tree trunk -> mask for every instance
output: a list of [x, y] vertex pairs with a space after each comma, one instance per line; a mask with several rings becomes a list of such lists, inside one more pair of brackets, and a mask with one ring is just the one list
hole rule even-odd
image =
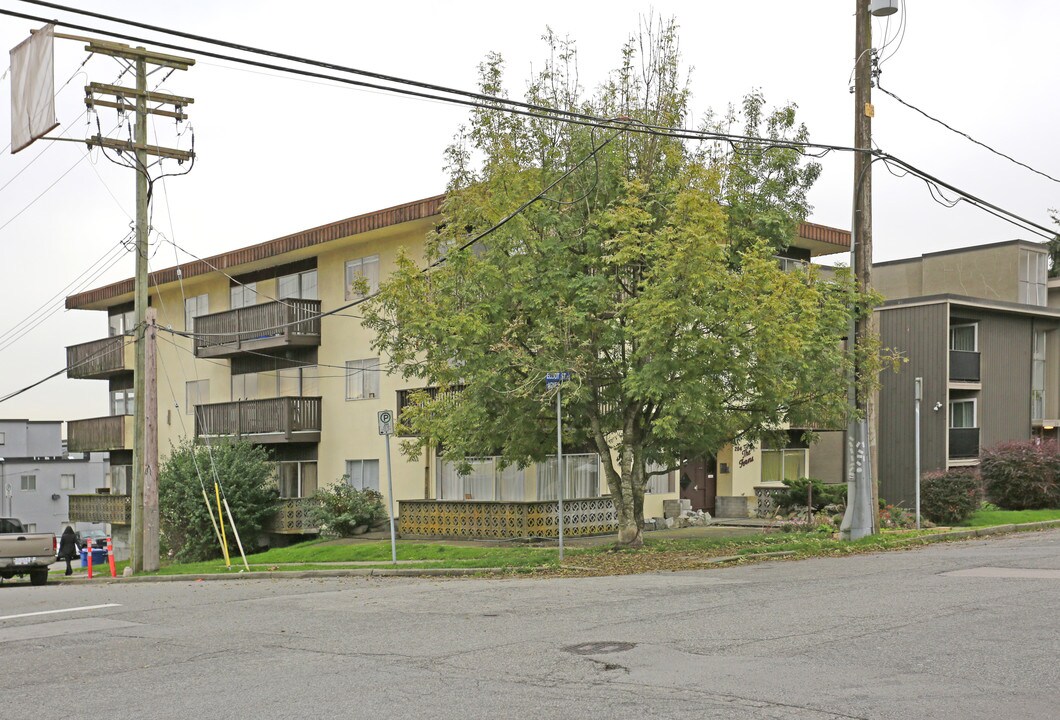
[[617, 546], [638, 548], [643, 546], [643, 494], [641, 493], [639, 511], [637, 505], [637, 493], [635, 489], [636, 482], [633, 472], [628, 472], [624, 466], [621, 480], [622, 488], [621, 502], [616, 501], [616, 507], [618, 523], [618, 535]]

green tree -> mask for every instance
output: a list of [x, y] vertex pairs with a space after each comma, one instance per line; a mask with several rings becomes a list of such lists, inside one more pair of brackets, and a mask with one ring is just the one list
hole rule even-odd
[[[437, 441], [450, 461], [481, 454], [501, 454], [505, 462], [526, 465], [555, 451], [554, 395], [544, 388], [544, 373], [571, 369], [574, 379], [563, 391], [565, 445], [598, 451], [619, 517], [619, 544], [640, 545], [647, 466], [675, 468], [680, 457], [715, 452], [731, 441], [746, 446], [785, 427], [842, 423], [846, 415], [845, 379], [851, 360], [841, 347], [852, 306], [865, 307], [844, 269], [826, 280], [813, 271], [784, 273], [771, 255], [789, 243], [808, 210], [804, 193], [817, 174], [790, 148], [758, 149], [754, 158], [642, 130], [652, 126], [682, 127], [687, 120], [689, 92], [680, 67], [676, 24], [663, 23], [625, 45], [619, 67], [593, 96], [585, 97], [578, 86], [574, 45], [547, 35], [551, 56], [528, 86], [529, 102], [625, 120], [628, 130], [603, 129], [478, 109], [447, 154], [451, 181], [443, 212], [445, 221], [427, 241], [428, 273], [404, 253], [395, 272], [365, 309], [365, 321], [392, 370], [442, 388], [464, 388], [427, 397], [404, 414], [401, 422], [422, 437], [403, 446], [410, 455]], [[743, 103], [752, 129], [764, 122], [780, 141], [790, 129], [804, 137], [791, 106], [771, 113], [757, 94]], [[581, 168], [466, 251], [456, 251], [581, 163]], [[482, 91], [502, 95], [502, 59], [493, 54], [480, 67]]]
[[[214, 443], [209, 448], [186, 440], [173, 450], [161, 465], [159, 473], [159, 495], [160, 521], [163, 544], [179, 562], [192, 562], [220, 557], [222, 553], [211, 519], [217, 520], [214, 487], [215, 472], [220, 481], [246, 550], [255, 542], [274, 513], [278, 493], [274, 476], [274, 467], [263, 448], [244, 441], [236, 443]], [[226, 516], [227, 538], [230, 553], [237, 553], [238, 549]], [[204, 484], [210, 500], [209, 509], [203, 496]]]

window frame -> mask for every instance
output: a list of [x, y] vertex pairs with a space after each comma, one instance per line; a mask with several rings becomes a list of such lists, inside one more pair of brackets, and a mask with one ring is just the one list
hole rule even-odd
[[[949, 350], [959, 352], [979, 352], [978, 343], [978, 332], [979, 322], [962, 322], [949, 325]], [[969, 351], [959, 349], [954, 347], [954, 331], [971, 327], [973, 331], [973, 350]]]
[[20, 475], [20, 490], [23, 492], [36, 492], [37, 488], [37, 475], [34, 473], [25, 473]]
[[[186, 402], [185, 415], [194, 415], [195, 410], [195, 406], [209, 404], [210, 392], [210, 388], [209, 379], [201, 379], [186, 382], [185, 396]], [[196, 386], [196, 398], [199, 402], [192, 402], [192, 386]], [[205, 382], [205, 393], [199, 388]], [[205, 394], [205, 402], [202, 400]]]
[[209, 314], [209, 294], [205, 293], [185, 299], [185, 330], [188, 332], [194, 332], [194, 318]]
[[[346, 483], [355, 489], [360, 490], [370, 489], [381, 493], [380, 463], [378, 458], [363, 458], [361, 459], [348, 459], [345, 461], [346, 471]], [[373, 463], [375, 468], [375, 474], [374, 485], [366, 486], [364, 482], [364, 471], [365, 463]], [[352, 471], [354, 464], [359, 464], [360, 470], [360, 484], [355, 483]]]
[[[76, 489], [76, 473], [60, 473], [60, 490], [72, 490]], [[65, 481], [69, 477], [69, 484]]]
[[[381, 262], [379, 254], [375, 254], [347, 260], [344, 265], [344, 290], [345, 300], [352, 300], [362, 298], [377, 292], [379, 287]], [[369, 284], [367, 294], [353, 290], [353, 275], [365, 277], [365, 268], [369, 263], [375, 265], [375, 278], [368, 278]]]
[[[380, 361], [378, 357], [346, 361], [345, 393], [347, 401], [355, 401], [379, 399], [381, 393], [380, 386]], [[360, 389], [360, 396], [351, 395], [351, 388], [357, 375], [359, 375]], [[369, 362], [372, 365], [364, 365]], [[369, 385], [374, 385], [370, 389]]]
[[[319, 300], [319, 278], [317, 268], [296, 272], [281, 276], [277, 278], [277, 300], [294, 299]], [[283, 287], [284, 281], [292, 278], [297, 280], [297, 285], [296, 294], [284, 294]], [[307, 285], [306, 280], [310, 275], [314, 276], [312, 286], [313, 290], [312, 297], [306, 297], [306, 291]]]
[[[247, 282], [230, 286], [230, 309], [234, 310], [252, 306], [257, 304], [258, 295], [256, 287], [258, 282]], [[246, 295], [251, 294], [253, 298], [253, 302], [247, 302]], [[238, 293], [239, 299], [239, 304], [236, 303]]]
[[[948, 429], [978, 429], [978, 398], [962, 398], [949, 400], [949, 408]], [[965, 425], [959, 426], [954, 426], [954, 406], [967, 404], [970, 403], [972, 408], [971, 412], [973, 424], [969, 426]]]

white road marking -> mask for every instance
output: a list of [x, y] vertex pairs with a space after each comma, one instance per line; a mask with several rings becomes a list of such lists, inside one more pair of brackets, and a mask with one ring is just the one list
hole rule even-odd
[[119, 607], [121, 604], [113, 603], [104, 604], [71, 608], [52, 610], [34, 612], [10, 615], [6, 616], [0, 616], [0, 621], [4, 620], [27, 617], [44, 615], [62, 613], [74, 612], [112, 607]]

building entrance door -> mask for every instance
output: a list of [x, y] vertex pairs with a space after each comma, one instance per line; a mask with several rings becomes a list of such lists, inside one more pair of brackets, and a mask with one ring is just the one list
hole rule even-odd
[[692, 510], [703, 510], [713, 515], [715, 511], [715, 499], [717, 490], [716, 467], [716, 459], [713, 455], [696, 458], [687, 458], [682, 464], [680, 478], [680, 499], [691, 500]]

